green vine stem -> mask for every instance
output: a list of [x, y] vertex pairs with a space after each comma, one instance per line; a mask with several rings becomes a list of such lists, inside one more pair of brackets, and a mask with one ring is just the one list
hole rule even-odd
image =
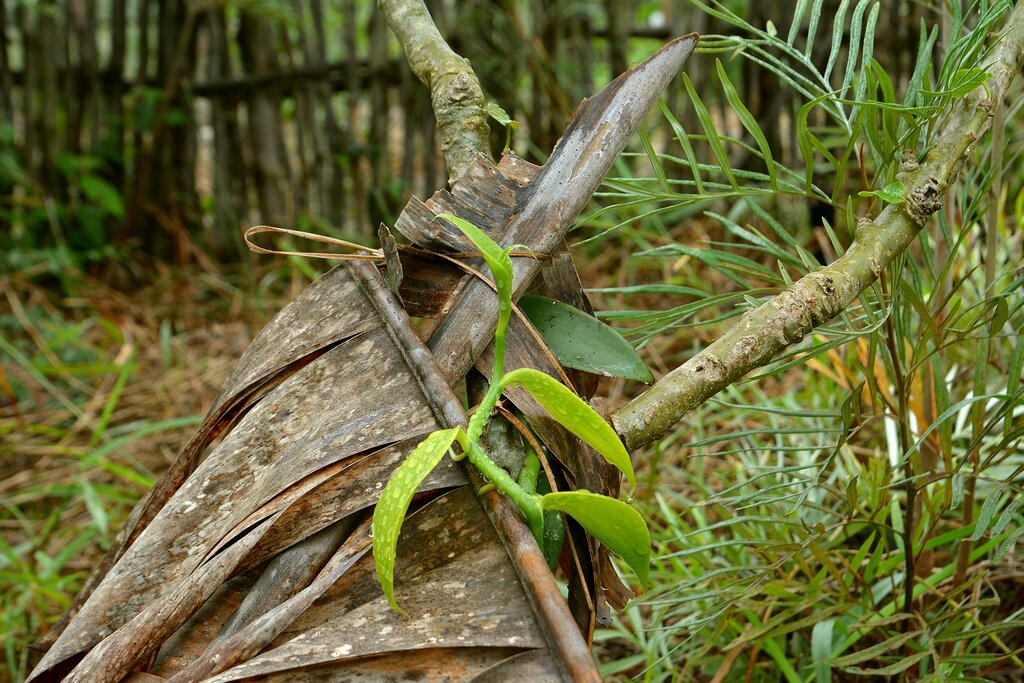
[[[540, 497], [534, 494], [527, 493], [505, 470], [498, 465], [488, 456], [479, 442], [469, 438], [467, 434], [460, 431], [456, 438], [466, 454], [470, 462], [477, 470], [494, 484], [497, 489], [509, 497], [518, 508], [522, 511], [535, 538], [540, 542], [543, 536], [543, 513], [540, 502]], [[481, 409], [474, 416], [482, 414]]]
[[527, 448], [522, 468], [519, 475], [518, 480], [519, 485], [527, 492], [532, 494], [536, 492], [538, 479], [540, 471], [540, 460], [536, 452], [531, 448]]

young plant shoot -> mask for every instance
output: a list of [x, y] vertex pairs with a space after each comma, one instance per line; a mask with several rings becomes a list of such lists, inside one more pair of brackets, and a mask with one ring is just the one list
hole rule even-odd
[[503, 249], [474, 224], [448, 213], [438, 216], [450, 222], [471, 240], [489, 265], [499, 302], [499, 316], [495, 336], [495, 353], [491, 384], [464, 431], [460, 426], [434, 432], [418, 445], [394, 473], [378, 500], [373, 519], [373, 549], [379, 582], [392, 607], [405, 615], [394, 598], [394, 574], [397, 544], [401, 526], [415, 491], [456, 441], [466, 458], [494, 487], [509, 497], [522, 513], [546, 557], [558, 556], [551, 539], [561, 545], [560, 512], [568, 514], [612, 551], [621, 557], [635, 572], [642, 587], [646, 588], [650, 553], [650, 536], [645, 520], [632, 506], [620, 500], [584, 490], [539, 493], [547, 488], [538, 486], [537, 454], [530, 452], [518, 483], [486, 453], [480, 438], [505, 387], [516, 385], [530, 393], [556, 421], [593, 448], [625, 475], [632, 489], [636, 482], [629, 456], [614, 430], [579, 396], [549, 375], [526, 367], [504, 374], [506, 333], [511, 315], [513, 270], [510, 255], [512, 247]]

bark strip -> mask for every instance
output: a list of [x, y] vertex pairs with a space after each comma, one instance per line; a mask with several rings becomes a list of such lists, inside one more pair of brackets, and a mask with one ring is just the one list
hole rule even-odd
[[993, 111], [1001, 102], [1014, 75], [1020, 70], [1024, 45], [1024, 2], [1014, 8], [988, 68], [991, 80], [956, 102], [941, 133], [922, 162], [907, 164], [899, 177], [906, 189], [902, 204], [888, 206], [872, 221], [858, 228], [856, 238], [847, 253], [831, 264], [805, 276], [770, 301], [747, 313], [717, 341], [657, 382], [649, 390], [612, 414], [613, 425], [630, 451], [660, 438], [683, 416], [754, 369], [767, 365], [779, 352], [803, 339], [806, 335], [844, 310], [909, 246], [932, 214], [942, 207], [944, 195], [968, 159], [976, 142], [989, 128]]

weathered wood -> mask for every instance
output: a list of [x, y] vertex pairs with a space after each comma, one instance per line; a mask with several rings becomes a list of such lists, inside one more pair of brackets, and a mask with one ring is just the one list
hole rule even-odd
[[411, 680], [444, 683], [451, 681], [472, 681], [479, 674], [494, 664], [522, 651], [515, 648], [429, 648], [393, 653], [346, 663], [345, 668], [324, 668], [299, 671], [292, 670], [260, 676], [261, 683], [406, 683]]
[[[344, 339], [361, 333], [374, 324], [367, 301], [358, 297], [358, 287], [340, 270], [333, 270], [307, 288], [272, 320], [244, 353], [213, 404], [202, 424], [158, 482], [137, 505], [100, 563], [88, 578], [65, 617], [51, 631], [41, 644], [45, 648], [63, 631], [68, 619], [73, 616], [114, 564], [193, 471], [208, 445], [232, 422], [239, 418], [263, 395], [325, 350]], [[337, 301], [347, 301], [347, 306], [335, 307]]]
[[[359, 264], [337, 268], [305, 302], [305, 308], [338, 308], [336, 300], [322, 300], [320, 293], [338, 289], [340, 273], [348, 273], [347, 297], [374, 325], [340, 343], [330, 341], [331, 327], [304, 326], [328, 348], [255, 401], [220, 444], [172, 496], [100, 584], [34, 673], [32, 680], [55, 680], [75, 666], [69, 680], [117, 680], [138, 666], [173, 680], [232, 680], [249, 675], [342, 666], [387, 652], [451, 646], [498, 650], [475, 660], [468, 677], [524, 648], [547, 648], [557, 639], [545, 636], [530, 607], [545, 602], [519, 582], [529, 572], [510, 558], [542, 560], [532, 540], [510, 557], [458, 468], [444, 464], [423, 483], [424, 492], [460, 486], [456, 493], [434, 500], [406, 522], [397, 573], [399, 601], [418, 616], [412, 623], [387, 608], [369, 557], [359, 558], [360, 531], [353, 533], [319, 575], [316, 570], [348, 530], [334, 526], [371, 507], [394, 469], [428, 430], [466, 422], [465, 412], [402, 311], [371, 265]], [[296, 354], [277, 354], [271, 340], [289, 335], [295, 311], [284, 311], [253, 346], [275, 357], [247, 356], [252, 365], [235, 371], [228, 387], [243, 395]], [[566, 609], [547, 570], [530, 580], [548, 599], [543, 614]], [[516, 510], [505, 510], [499, 517], [503, 536], [521, 534], [520, 546], [531, 538]], [[576, 647], [576, 657], [592, 666], [586, 644], [577, 636], [558, 641], [561, 648]], [[237, 401], [226, 388], [210, 413], [215, 416]], [[301, 335], [292, 343], [308, 353], [315, 343]], [[447, 612], [453, 600], [471, 607], [468, 613]], [[297, 558], [314, 566], [290, 566]], [[323, 527], [330, 530], [302, 543]]]
[[[79, 633], [65, 633], [45, 657], [40, 669], [90, 647], [98, 638], [132, 617], [139, 606], [171, 589], [175, 577], [186, 575], [234, 527], [293, 483], [345, 457], [403, 437], [426, 433], [434, 428], [434, 418], [415, 379], [393, 364], [405, 364], [401, 356], [385, 351], [393, 343], [385, 330], [359, 335], [329, 349], [272, 390], [252, 408], [183, 487], [176, 481], [188, 475], [191, 463], [213, 435], [215, 424], [223, 424], [225, 409], [232, 404], [231, 389], [236, 391], [235, 398], [252, 396], [251, 387], [304, 352], [309, 355], [320, 344], [329, 345], [331, 338], [373, 323], [374, 309], [353, 282], [340, 287], [339, 275], [335, 274], [277, 317], [249, 355], [229, 381], [204, 424], [158, 492], [163, 495], [173, 494], [164, 506], [157, 495], [139, 506], [139, 521], [152, 514], [152, 520], [102, 581], [78, 617], [90, 627]], [[346, 380], [345, 372], [385, 373], [371, 388]], [[347, 313], [333, 314], [339, 300], [326, 295], [331, 292], [348, 296]], [[179, 528], [190, 528], [189, 544], [177, 545]], [[131, 567], [156, 565], [142, 574]], [[97, 621], [105, 623], [103, 628], [94, 628]]]
[[[254, 548], [243, 568], [260, 563], [291, 545], [297, 539], [325, 528], [338, 520], [370, 507], [376, 502], [382, 487], [394, 470], [422, 438], [418, 436], [367, 455], [349, 459], [326, 468], [323, 473], [332, 475], [287, 503], [282, 515]], [[464, 471], [449, 459], [445, 459], [422, 483], [420, 490], [441, 490], [462, 485], [467, 482]]]
[[[468, 168], [463, 178], [450, 192], [443, 190], [436, 193], [425, 203], [413, 198], [396, 221], [395, 228], [415, 244], [429, 250], [443, 250], [461, 252], [471, 252], [477, 249], [459, 230], [446, 222], [434, 219], [440, 213], [453, 213], [473, 223], [492, 236], [502, 236], [512, 218], [526, 198], [526, 186], [533, 177], [513, 153], [509, 153], [497, 167], [484, 157], [477, 158]], [[515, 169], [508, 174], [505, 169]]]
[[[154, 653], [161, 643], [168, 637], [197, 609], [205, 602], [228, 577], [233, 568], [272, 523], [273, 517], [264, 522], [223, 553], [198, 569], [190, 580], [176, 583], [156, 599], [137, 605], [140, 610], [114, 632], [105, 634], [63, 680], [69, 683], [112, 683], [118, 681], [134, 669], [137, 663]], [[59, 667], [81, 656], [81, 649], [68, 659], [55, 662]], [[59, 639], [54, 649], [62, 644]]]
[[[266, 223], [283, 225], [294, 224], [296, 215], [289, 207], [287, 196], [291, 192], [287, 181], [289, 166], [282, 137], [282, 123], [280, 115], [280, 102], [268, 90], [260, 88], [254, 91], [248, 103], [249, 144], [253, 152], [257, 193], [262, 218]], [[272, 72], [276, 52], [267, 50], [267, 46], [275, 44], [276, 36], [276, 26], [268, 20], [248, 11], [242, 11], [241, 16], [241, 27], [239, 33], [240, 53], [247, 68], [257, 74], [264, 74]]]
[[546, 680], [557, 676], [558, 672], [557, 664], [551, 657], [549, 653], [539, 650], [530, 650], [512, 656], [488, 668], [473, 679], [474, 683], [504, 683], [508, 681], [531, 681]]
[[[503, 245], [522, 244], [542, 254], [550, 254], [556, 249], [630, 137], [669, 81], [679, 70], [697, 42], [695, 36], [688, 36], [671, 42], [652, 57], [619, 77], [594, 97], [581, 104], [542, 170], [532, 183], [524, 202], [510, 221], [502, 241]], [[449, 376], [462, 376], [492, 340], [497, 321], [497, 299], [486, 283], [472, 281], [458, 293], [459, 301], [431, 337], [429, 345], [438, 363]], [[540, 266], [539, 261], [529, 258], [514, 258], [514, 298], [518, 298], [531, 283]]]
[[[339, 544], [335, 538], [335, 529], [330, 529], [307, 540], [318, 540], [330, 559], [321, 573], [318, 567], [312, 570], [312, 575], [299, 577], [295, 573], [305, 571], [303, 567], [288, 566], [288, 552], [278, 556], [246, 594], [241, 605], [224, 625], [217, 639], [213, 641], [203, 654], [190, 662], [169, 679], [178, 683], [204, 679], [247, 660], [261, 651], [290, 623], [318, 598], [370, 549], [369, 522], [365, 521], [362, 526], [349, 536], [350, 529], [341, 530], [342, 539], [347, 535], [347, 540], [334, 552]], [[267, 596], [259, 595], [260, 582], [269, 583], [270, 590], [279, 590], [282, 585], [281, 576], [277, 574], [268, 577], [268, 573], [279, 566], [282, 572], [292, 573], [301, 582], [296, 593], [267, 606], [260, 604], [253, 607], [264, 607], [259, 611], [249, 611], [245, 609], [256, 595], [262, 601]]]
[[[339, 519], [318, 532], [271, 556], [259, 578], [247, 591], [241, 603], [233, 613], [207, 651], [211, 650], [239, 632], [272, 608], [284, 602], [314, 579], [332, 556], [346, 539], [350, 539], [357, 520], [350, 515]], [[299, 538], [302, 534], [295, 534], [292, 538]]]
[[[511, 566], [469, 489], [463, 488], [429, 504], [407, 520], [400, 542], [396, 585], [398, 601], [416, 617], [411, 621], [389, 609], [372, 572], [372, 558], [364, 556], [352, 570], [334, 561], [311, 586], [255, 623], [234, 642], [204, 656], [209, 663], [230, 655], [257, 636], [262, 647], [274, 639], [265, 637], [273, 623], [277, 629], [300, 617], [291, 628], [283, 631], [270, 650], [230, 669], [212, 680], [225, 681], [334, 664], [371, 655], [428, 647], [543, 647], [536, 625]], [[205, 678], [211, 671], [202, 663], [190, 668]], [[179, 674], [180, 680], [198, 680], [186, 671]], [[455, 603], [464, 609], [450, 609]]]
[[[249, 526], [247, 516], [290, 484], [335, 461], [395, 439], [424, 435], [434, 428], [433, 417], [418, 387], [386, 351], [387, 335], [382, 330], [358, 336], [332, 349], [299, 371], [256, 404], [210, 456], [178, 490], [108, 574], [78, 616], [86, 623], [104, 621], [115, 628], [132, 617], [140, 607], [173, 589], [174, 582], [195, 569], [203, 557], [234, 538], [232, 528]], [[70, 639], [62, 649], [59, 641], [47, 657], [67, 649], [87, 647], [99, 634], [91, 630]], [[348, 378], [374, 376], [379, 371], [383, 376], [371, 387]], [[178, 529], [190, 529], [186, 544], [178, 544]], [[136, 567], [149, 567], [145, 573], [135, 572]]]

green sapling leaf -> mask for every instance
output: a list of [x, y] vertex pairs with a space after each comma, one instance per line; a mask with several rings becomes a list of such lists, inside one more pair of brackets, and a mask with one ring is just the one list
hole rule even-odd
[[901, 204], [904, 200], [904, 195], [905, 187], [902, 182], [896, 181], [876, 191], [862, 191], [857, 194], [863, 197], [877, 196], [888, 204]]
[[549, 412], [554, 419], [599, 452], [610, 463], [624, 473], [631, 487], [635, 487], [635, 476], [628, 453], [614, 430], [586, 402], [557, 380], [539, 371], [527, 368], [520, 368], [506, 375], [501, 381], [502, 388], [514, 385], [522, 386]]
[[488, 235], [472, 223], [453, 214], [446, 213], [437, 215], [438, 217], [450, 222], [464, 234], [477, 248], [482, 254], [493, 274], [499, 294], [505, 289], [511, 292], [512, 264], [509, 255]]
[[436, 431], [423, 440], [397, 469], [388, 482], [376, 506], [373, 517], [373, 551], [378, 579], [393, 609], [408, 616], [397, 604], [394, 597], [394, 574], [397, 544], [401, 526], [410, 502], [421, 482], [437, 465], [455, 440], [460, 428]]
[[489, 102], [487, 106], [488, 114], [499, 123], [506, 127], [506, 140], [502, 154], [509, 150], [512, 140], [512, 131], [518, 127], [518, 122], [512, 119], [506, 111], [497, 103]]
[[[553, 510], [543, 510], [543, 530], [541, 538], [537, 539], [549, 569], [554, 573], [564, 544], [565, 530], [565, 524], [560, 511], [552, 509]], [[546, 476], [541, 476], [537, 482], [536, 491], [542, 496], [552, 492], [551, 488]], [[536, 460], [536, 455], [531, 451], [527, 458], [527, 463], [531, 460], [530, 455]], [[539, 458], [537, 462], [539, 467]]]
[[638, 511], [623, 501], [583, 490], [545, 494], [540, 501], [544, 511], [558, 510], [567, 513], [575, 519], [592, 535], [599, 540], [610, 550], [621, 557], [635, 572], [642, 587], [646, 589], [651, 552], [650, 534], [645, 521]]
[[487, 107], [488, 114], [500, 124], [514, 128], [518, 127], [518, 122], [512, 119], [508, 113], [498, 104], [493, 102], [488, 102]]
[[492, 273], [499, 300], [499, 317], [495, 336], [496, 342], [494, 382], [504, 373], [504, 340], [511, 313], [513, 273], [512, 263], [509, 254], [511, 247], [503, 249], [479, 228], [470, 222], [451, 214], [445, 213], [437, 216], [450, 222], [464, 234], [480, 250]]
[[557, 567], [564, 543], [565, 531], [565, 526], [560, 512], [556, 510], [545, 510], [543, 515], [544, 525], [542, 537], [539, 541], [543, 556], [549, 569], [553, 572]]

